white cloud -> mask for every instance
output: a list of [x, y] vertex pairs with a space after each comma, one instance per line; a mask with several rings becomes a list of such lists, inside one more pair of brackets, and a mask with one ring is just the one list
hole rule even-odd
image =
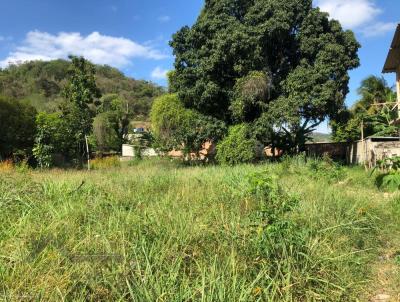
[[389, 32], [394, 32], [397, 26], [397, 23], [393, 22], [383, 23], [385, 22], [377, 22], [362, 29], [361, 32], [367, 37], [372, 37], [379, 36], [385, 34]]
[[149, 46], [142, 45], [126, 38], [102, 35], [96, 31], [87, 36], [83, 36], [79, 33], [68, 33], [62, 32], [56, 35], [38, 31], [32, 31], [27, 34], [25, 41], [12, 52], [4, 60], [0, 61], [0, 66], [6, 66], [10, 63], [17, 63], [32, 60], [51, 60], [61, 58], [65, 58], [70, 54], [82, 56], [97, 64], [105, 64], [117, 67], [123, 67], [129, 65], [134, 58], [141, 58], [159, 60], [168, 57], [155, 49]]
[[4, 41], [6, 39], [2, 36], [0, 36], [0, 41]]
[[393, 30], [394, 26], [392, 22], [381, 22], [377, 21], [377, 17], [382, 13], [382, 9], [376, 6], [374, 0], [316, 0], [315, 4], [320, 7], [322, 11], [328, 12], [331, 18], [339, 20], [344, 28], [361, 32], [364, 35], [369, 37], [381, 35]]
[[381, 10], [370, 0], [317, 0], [316, 5], [320, 7], [322, 11], [328, 12], [333, 19], [339, 20], [344, 27], [353, 29], [363, 25], [374, 20], [376, 16], [380, 14]]
[[151, 76], [152, 78], [158, 80], [163, 80], [167, 79], [167, 74], [169, 70], [161, 68], [162, 67], [157, 67], [152, 71]]
[[170, 21], [171, 19], [171, 17], [166, 15], [164, 16], [160, 16], [158, 19], [159, 22], [165, 23]]

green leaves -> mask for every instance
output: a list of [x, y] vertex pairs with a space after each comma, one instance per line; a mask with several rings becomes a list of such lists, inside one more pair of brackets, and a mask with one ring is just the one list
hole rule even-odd
[[380, 105], [378, 104], [394, 102], [396, 98], [395, 93], [388, 85], [384, 79], [374, 76], [370, 76], [363, 80], [358, 91], [362, 98], [349, 110], [344, 110], [339, 114], [335, 118], [331, 123], [334, 141], [355, 141], [361, 139], [361, 125], [363, 125], [364, 137], [373, 136], [393, 136], [398, 134], [398, 127], [393, 125], [392, 121], [396, 119], [397, 115], [396, 111], [391, 109], [393, 105]]
[[269, 170], [263, 172], [252, 174], [248, 176], [249, 188], [252, 195], [262, 201], [261, 206], [254, 220], [258, 226], [257, 231], [258, 235], [255, 241], [259, 250], [260, 256], [264, 257], [274, 263], [288, 256], [288, 249], [298, 257], [305, 247], [303, 233], [299, 225], [296, 224], [289, 215], [298, 205], [300, 200], [297, 196], [285, 192], [279, 183], [278, 177]]
[[35, 139], [35, 144], [33, 149], [33, 153], [38, 164], [41, 168], [49, 168], [53, 163], [53, 154], [63, 154], [66, 158], [75, 156], [76, 141], [75, 134], [69, 126], [67, 120], [62, 117], [61, 113], [50, 113], [41, 112], [36, 117], [36, 121], [37, 131]]
[[93, 118], [95, 115], [93, 104], [95, 100], [101, 97], [101, 93], [96, 84], [95, 77], [95, 70], [94, 65], [82, 57], [69, 56], [72, 62], [69, 72], [70, 76], [66, 85], [63, 91], [63, 95], [67, 99], [68, 103], [63, 105], [63, 115], [67, 123], [67, 127], [74, 133], [76, 141], [78, 147], [76, 151], [77, 155], [86, 153], [84, 146], [85, 142], [85, 137], [91, 134], [93, 126]]
[[256, 122], [260, 117], [271, 122], [265, 131], [272, 129], [297, 129], [304, 120], [316, 125], [325, 119], [334, 117], [344, 106], [344, 100], [348, 91], [349, 71], [359, 65], [357, 53], [359, 45], [351, 31], [343, 31], [338, 21], [330, 21], [327, 14], [320, 12], [318, 8], [313, 8], [311, 0], [259, 0], [243, 1], [225, 0], [213, 1], [209, 0], [206, 4], [197, 21], [192, 27], [184, 27], [174, 35], [171, 43], [175, 57], [175, 72], [170, 78], [170, 85], [186, 108], [193, 109], [205, 115], [211, 116], [231, 124]]
[[267, 102], [269, 100], [272, 87], [271, 78], [265, 73], [255, 71], [250, 73], [248, 76], [238, 79], [234, 89], [234, 99], [230, 107], [233, 118], [237, 121], [250, 122], [259, 117], [266, 109], [268, 105]]
[[216, 160], [222, 164], [229, 165], [233, 165], [243, 163], [249, 163], [254, 162], [257, 158], [257, 149], [259, 144], [257, 140], [251, 137], [249, 126], [245, 124], [239, 124], [229, 128], [229, 132], [227, 136], [217, 145], [217, 153]]
[[209, 116], [205, 116], [194, 110], [186, 109], [175, 94], [165, 95], [156, 99], [153, 105], [151, 113], [151, 118], [152, 126], [156, 140], [161, 149], [168, 150], [181, 150], [186, 154], [192, 153], [197, 153], [201, 150], [204, 143], [208, 141], [212, 142], [217, 141], [225, 135], [225, 124], [218, 120]]
[[388, 191], [393, 192], [400, 190], [400, 173], [397, 171], [393, 171], [385, 174], [380, 174], [376, 179], [376, 184], [379, 189]]
[[69, 71], [70, 77], [66, 86], [63, 91], [63, 96], [68, 100], [73, 103], [79, 108], [83, 110], [87, 110], [89, 105], [93, 103], [94, 99], [100, 98], [101, 94], [96, 84], [95, 79], [95, 69], [93, 64], [81, 57], [70, 56], [72, 63]]
[[3, 158], [7, 158], [15, 155], [18, 153], [22, 153], [26, 156], [31, 155], [31, 149], [34, 143], [34, 138], [36, 129], [35, 120], [36, 111], [33, 107], [22, 102], [5, 98], [0, 96], [0, 160]]

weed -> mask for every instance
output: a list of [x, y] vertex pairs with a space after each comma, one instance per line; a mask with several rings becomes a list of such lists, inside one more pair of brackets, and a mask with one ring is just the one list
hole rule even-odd
[[380, 174], [376, 177], [376, 184], [379, 189], [388, 191], [392, 192], [396, 191], [400, 189], [400, 173], [396, 171], [391, 171], [391, 172]]
[[0, 291], [6, 300], [22, 300], [21, 296], [30, 296], [29, 300], [42, 301], [198, 301], [210, 302], [237, 301], [263, 302], [326, 301], [355, 301], [373, 285], [370, 264], [377, 259], [377, 250], [395, 242], [399, 230], [398, 215], [400, 207], [397, 199], [384, 199], [372, 182], [362, 182], [367, 176], [363, 169], [349, 168], [346, 172], [353, 181], [332, 187], [330, 177], [311, 178], [310, 160], [293, 162], [288, 168], [296, 173], [286, 173], [281, 164], [256, 165], [239, 165], [234, 167], [204, 166], [187, 167], [176, 161], [155, 159], [140, 161], [133, 167], [94, 170], [89, 175], [86, 171], [56, 170], [0, 173]]
[[322, 160], [317, 159], [315, 160], [311, 160], [308, 162], [308, 166], [311, 173], [310, 176], [315, 179], [319, 179], [323, 178], [327, 179], [331, 183], [338, 182], [342, 180], [346, 177], [346, 173], [344, 168], [339, 164], [333, 161], [326, 157]]
[[31, 169], [31, 168], [27, 161], [28, 160], [23, 160], [19, 162], [18, 162], [15, 167], [16, 171], [20, 173], [26, 173], [32, 170]]
[[91, 168], [96, 170], [97, 169], [104, 169], [120, 167], [121, 164], [119, 158], [116, 156], [111, 156], [113, 157], [96, 158], [91, 161]]

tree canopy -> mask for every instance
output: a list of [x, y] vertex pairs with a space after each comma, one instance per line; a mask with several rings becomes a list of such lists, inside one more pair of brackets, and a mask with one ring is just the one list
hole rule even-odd
[[24, 103], [3, 97], [0, 96], [0, 159], [19, 155], [27, 157], [31, 155], [31, 150], [33, 146], [36, 129], [35, 119], [36, 111], [33, 107]]
[[332, 120], [331, 125], [333, 132], [333, 139], [336, 141], [355, 141], [361, 139], [361, 129], [363, 127], [364, 137], [373, 136], [389, 136], [398, 135], [398, 127], [391, 123], [398, 117], [397, 110], [393, 110], [396, 100], [396, 94], [383, 77], [370, 76], [363, 80], [358, 91], [360, 98], [350, 109], [344, 109], [337, 115], [336, 119]]
[[182, 150], [185, 154], [194, 153], [198, 153], [202, 148], [203, 144], [207, 141], [215, 142], [222, 138], [226, 131], [224, 123], [209, 116], [203, 115], [194, 110], [186, 109], [175, 94], [171, 94], [162, 96], [156, 99], [153, 105], [151, 113], [151, 120], [155, 138], [159, 147], [164, 150]]
[[349, 71], [359, 65], [358, 50], [360, 46], [351, 31], [344, 31], [338, 21], [328, 19], [327, 14], [312, 6], [312, 0], [206, 0], [205, 5], [193, 27], [185, 26], [174, 35], [171, 44], [175, 57], [175, 71], [169, 76], [171, 89], [176, 92], [186, 108], [194, 109], [205, 115], [214, 117], [231, 124], [246, 122], [255, 122], [261, 117], [270, 123], [269, 129], [279, 129], [283, 127], [290, 132], [296, 132], [304, 122], [315, 125], [327, 118], [334, 118], [343, 107], [345, 97], [348, 92]]
[[[63, 101], [62, 92], [67, 82], [68, 75], [68, 71], [72, 63], [67, 60], [54, 60], [52, 61], [32, 61], [16, 65], [12, 65], [4, 69], [0, 69], [0, 94], [12, 99], [23, 100], [29, 103], [39, 111], [54, 112], [59, 111], [59, 106]], [[124, 101], [125, 108], [128, 108], [130, 113], [142, 119], [147, 119], [154, 98], [164, 93], [164, 89], [156, 84], [142, 80], [137, 80], [127, 77], [117, 69], [109, 66], [101, 65], [94, 65], [96, 78], [96, 84], [100, 91], [103, 95], [112, 94], [117, 94], [120, 99]]]

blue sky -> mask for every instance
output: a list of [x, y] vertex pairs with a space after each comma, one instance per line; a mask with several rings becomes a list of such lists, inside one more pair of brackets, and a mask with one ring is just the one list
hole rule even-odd
[[[149, 80], [166, 86], [165, 73], [172, 68], [173, 61], [172, 52], [168, 45], [171, 35], [184, 25], [191, 25], [196, 19], [203, 5], [203, 0], [89, 0], [0, 0], [0, 10], [2, 14], [0, 21], [0, 66], [4, 67], [10, 62], [38, 59], [47, 60], [66, 56], [71, 53], [83, 55], [96, 63], [107, 64], [117, 67], [130, 77]], [[333, 18], [340, 20], [345, 28], [354, 30], [362, 48], [359, 53], [361, 60], [361, 67], [351, 72], [350, 94], [348, 95], [346, 103], [351, 106], [357, 99], [357, 88], [361, 80], [371, 74], [380, 75], [396, 25], [399, 21], [400, 0], [315, 0], [314, 4], [329, 12]], [[386, 78], [391, 86], [395, 81], [394, 75], [387, 75]], [[321, 125], [320, 130], [326, 132], [326, 125]]]

